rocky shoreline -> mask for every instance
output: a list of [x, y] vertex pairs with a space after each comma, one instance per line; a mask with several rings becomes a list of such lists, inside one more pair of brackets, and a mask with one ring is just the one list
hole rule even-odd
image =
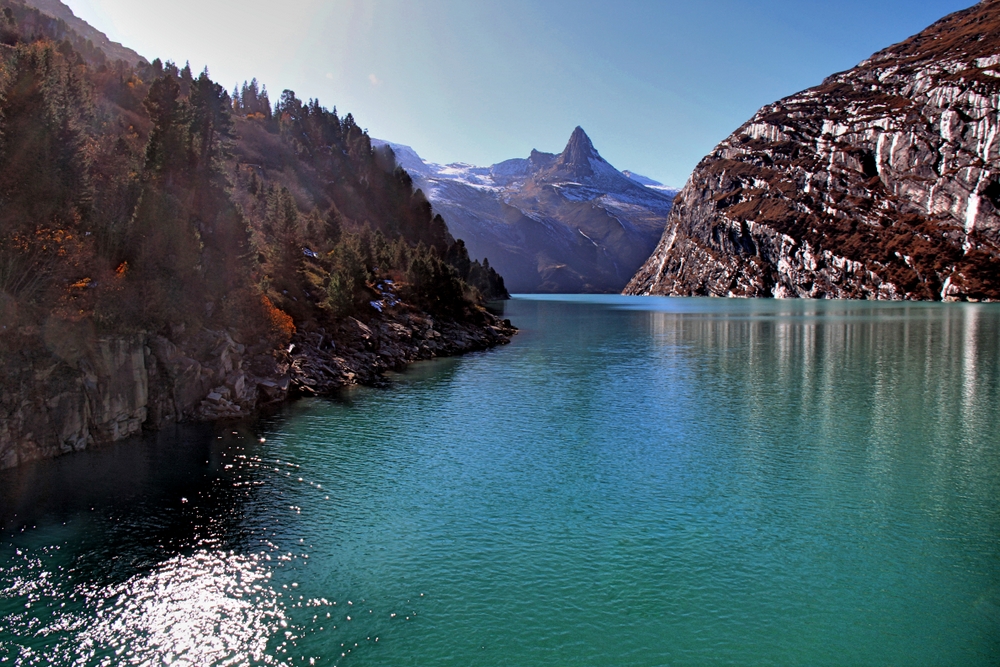
[[508, 321], [478, 310], [469, 321], [440, 320], [402, 304], [382, 313], [341, 319], [331, 331], [321, 327], [297, 331], [287, 348], [276, 350], [265, 345], [249, 346], [240, 343], [227, 331], [175, 328], [167, 334], [136, 334], [128, 336], [98, 336], [88, 322], [71, 323], [52, 319], [45, 327], [31, 327], [14, 334], [22, 339], [1, 356], [3, 377], [0, 386], [0, 469], [12, 468], [30, 461], [55, 457], [116, 441], [175, 422], [247, 418], [262, 408], [297, 397], [329, 394], [344, 386], [380, 384], [386, 370], [400, 370], [415, 361], [482, 350], [509, 343], [516, 330]]

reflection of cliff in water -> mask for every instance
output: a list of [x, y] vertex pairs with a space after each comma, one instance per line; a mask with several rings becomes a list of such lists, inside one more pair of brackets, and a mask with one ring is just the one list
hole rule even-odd
[[906, 306], [863, 303], [750, 301], [738, 312], [650, 312], [648, 321], [659, 359], [673, 374], [687, 374], [693, 399], [736, 407], [718, 411], [720, 416], [740, 414], [742, 422], [712, 424], [720, 439], [747, 447], [745, 461], [762, 476], [774, 474], [776, 466], [860, 467], [867, 470], [869, 483], [887, 490], [902, 484], [920, 484], [933, 499], [946, 480], [914, 477], [907, 461], [938, 461], [940, 473], [989, 469], [996, 462], [983, 459], [989, 450], [982, 438], [1000, 433], [1000, 364], [1000, 308], [964, 304], [951, 307]]
[[[83, 540], [94, 542], [94, 550], [84, 549], [97, 577], [124, 578], [187, 549], [204, 548], [232, 549], [249, 547], [252, 531], [247, 506], [257, 504], [262, 491], [257, 470], [248, 466], [231, 467], [234, 457], [251, 456], [258, 443], [248, 428], [222, 424], [173, 426], [161, 431], [76, 456], [35, 463], [0, 473], [0, 524], [7, 535], [37, 525], [66, 521], [83, 524]], [[130, 552], [128, 562], [116, 559], [117, 554]]]

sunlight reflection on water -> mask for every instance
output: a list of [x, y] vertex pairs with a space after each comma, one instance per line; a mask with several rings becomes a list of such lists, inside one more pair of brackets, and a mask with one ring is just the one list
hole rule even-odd
[[[127, 665], [170, 664], [179, 665], [284, 664], [268, 653], [269, 640], [289, 625], [275, 591], [270, 587], [271, 572], [259, 564], [259, 557], [222, 552], [198, 551], [190, 555], [178, 555], [158, 565], [154, 570], [111, 586], [80, 585], [68, 597], [54, 584], [52, 574], [41, 570], [44, 562], [37, 558], [25, 558], [23, 575], [1, 594], [23, 596], [31, 600], [22, 614], [6, 620], [12, 628], [38, 635], [67, 634], [66, 638], [43, 653], [24, 647], [20, 656], [22, 664], [39, 665], [72, 660], [72, 664]], [[33, 623], [38, 614], [28, 605], [65, 609], [65, 603], [54, 604], [65, 597], [81, 602], [70, 613], [55, 611], [47, 623]]]
[[417, 365], [392, 378], [392, 390], [357, 388], [336, 398], [290, 403], [280, 414], [247, 425], [178, 430], [151, 442], [92, 452], [0, 475], [0, 665], [212, 664], [546, 666], [593, 664], [640, 667], [669, 664], [999, 664], [1000, 545], [1000, 310], [997, 306], [583, 298], [516, 299], [504, 306], [521, 333], [503, 350]]

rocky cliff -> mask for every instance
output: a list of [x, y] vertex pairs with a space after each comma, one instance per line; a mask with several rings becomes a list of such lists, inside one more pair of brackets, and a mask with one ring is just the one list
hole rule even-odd
[[485, 310], [484, 299], [506, 296], [501, 277], [471, 258], [386, 149], [376, 151], [350, 113], [342, 118], [313, 99], [307, 105], [286, 89], [275, 106], [255, 79], [230, 95], [205, 72], [196, 77], [187, 66], [118, 56], [58, 0], [0, 0], [0, 285], [0, 469], [117, 440], [172, 422], [240, 418], [287, 396], [325, 394], [350, 383], [380, 383], [380, 373], [418, 359], [481, 349], [507, 342], [514, 329]]
[[477, 323], [438, 319], [402, 304], [394, 309], [362, 319], [347, 317], [334, 328], [298, 332], [287, 349], [276, 351], [263, 344], [253, 347], [236, 342], [230, 332], [202, 328], [190, 333], [177, 326], [167, 335], [97, 336], [90, 323], [51, 319], [41, 332], [26, 328], [5, 341], [19, 348], [0, 356], [0, 470], [108, 443], [174, 422], [243, 418], [264, 406], [296, 396], [323, 395], [352, 384], [378, 384], [385, 370], [399, 370], [412, 361], [481, 350], [509, 342], [514, 328], [485, 312]]
[[602, 158], [583, 129], [577, 126], [561, 154], [532, 151], [529, 157], [512, 159], [484, 168], [459, 163], [445, 166], [426, 163], [409, 147], [391, 144], [397, 159], [447, 222], [451, 234], [464, 240], [472, 256], [488, 258], [511, 292], [619, 292], [653, 250], [665, 226], [675, 190], [626, 176]]
[[914, 37], [878, 53], [852, 70], [832, 76], [818, 86], [765, 107], [702, 160], [675, 202], [667, 227], [654, 253], [626, 287], [625, 294], [940, 300], [1000, 300], [1000, 1], [990, 0], [946, 17]]

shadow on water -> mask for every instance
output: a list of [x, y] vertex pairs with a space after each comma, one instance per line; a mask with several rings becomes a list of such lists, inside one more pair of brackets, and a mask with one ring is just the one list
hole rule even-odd
[[253, 451], [258, 444], [253, 423], [205, 425], [178, 425], [81, 454], [36, 462], [0, 474], [0, 525], [4, 539], [16, 547], [25, 533], [53, 526], [85, 527], [78, 537], [92, 546], [84, 550], [95, 578], [123, 579], [178, 553], [208, 546], [221, 549], [245, 548], [248, 536], [244, 527], [245, 509], [258, 488], [253, 469], [232, 467], [232, 460]]
[[489, 313], [499, 317], [504, 317], [506, 300], [487, 301], [484, 306]]

